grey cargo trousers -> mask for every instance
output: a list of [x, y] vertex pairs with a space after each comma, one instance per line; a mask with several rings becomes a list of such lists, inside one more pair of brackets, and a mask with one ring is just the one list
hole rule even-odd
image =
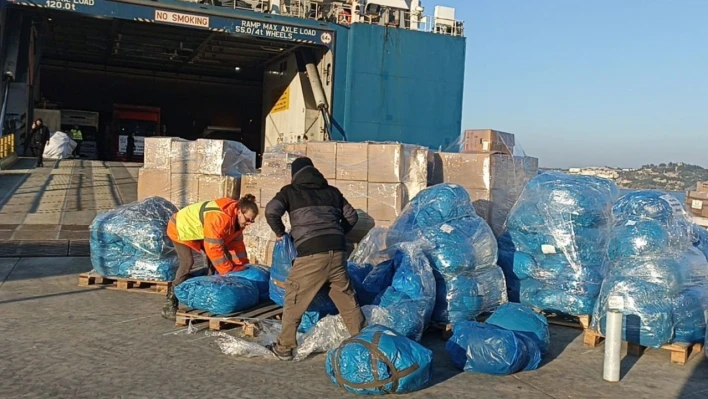
[[281, 333], [277, 341], [278, 349], [283, 350], [291, 350], [297, 347], [296, 334], [303, 315], [316, 295], [325, 284], [330, 283], [329, 295], [339, 311], [348, 330], [352, 336], [359, 334], [364, 325], [364, 318], [348, 276], [346, 266], [346, 254], [342, 251], [329, 251], [329, 252], [296, 258], [285, 284], [284, 308]]

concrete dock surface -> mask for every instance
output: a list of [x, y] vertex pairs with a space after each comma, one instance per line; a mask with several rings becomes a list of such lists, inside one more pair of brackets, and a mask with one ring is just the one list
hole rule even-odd
[[[271, 360], [237, 358], [222, 354], [213, 338], [201, 330], [193, 334], [158, 316], [164, 298], [158, 295], [78, 287], [78, 274], [92, 269], [87, 257], [0, 258], [0, 335], [3, 343], [0, 358], [0, 398], [183, 398], [206, 397], [244, 398], [357, 398], [333, 385], [324, 371], [324, 355], [317, 355], [301, 363], [288, 363]], [[504, 377], [496, 377], [463, 373], [454, 368], [446, 352], [439, 332], [428, 332], [422, 343], [434, 351], [434, 380], [431, 387], [413, 394], [399, 396], [407, 398], [629, 398], [708, 398], [708, 363], [702, 354], [695, 355], [686, 366], [670, 365], [668, 353], [662, 350], [649, 350], [640, 358], [624, 356], [622, 363], [622, 382], [613, 384], [602, 381], [603, 345], [590, 350], [583, 346], [581, 330], [552, 326], [551, 348], [540, 370]]]
[[[319, 355], [300, 363], [294, 363], [230, 357], [220, 351], [214, 338], [201, 331], [191, 334], [158, 316], [164, 299], [158, 295], [78, 287], [78, 274], [92, 270], [88, 257], [88, 226], [97, 214], [136, 199], [138, 165], [81, 160], [45, 161], [46, 168], [33, 169], [34, 160], [22, 159], [10, 170], [0, 171], [0, 369], [0, 398], [183, 398], [206, 397], [243, 398], [350, 398], [358, 397], [332, 385], [324, 370], [324, 355]], [[464, 374], [454, 368], [446, 352], [439, 332], [428, 332], [422, 343], [435, 352], [433, 385], [424, 390], [401, 398], [594, 398], [708, 398], [708, 363], [702, 353], [695, 356], [684, 366], [670, 365], [668, 352], [650, 349], [640, 358], [625, 356], [622, 362], [622, 381], [614, 385], [602, 381], [603, 345], [593, 349], [584, 348], [580, 329], [551, 326], [552, 344], [540, 370], [504, 377]]]

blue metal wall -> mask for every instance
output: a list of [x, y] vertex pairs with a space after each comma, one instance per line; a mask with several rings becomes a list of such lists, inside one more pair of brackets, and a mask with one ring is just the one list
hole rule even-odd
[[[363, 24], [354, 24], [350, 29], [337, 29], [336, 68], [334, 102], [333, 106], [334, 120], [344, 131], [349, 141], [398, 141], [424, 145], [434, 148], [447, 147], [456, 141], [460, 136], [464, 78], [465, 50], [465, 38]], [[335, 132], [334, 139], [340, 139]]]

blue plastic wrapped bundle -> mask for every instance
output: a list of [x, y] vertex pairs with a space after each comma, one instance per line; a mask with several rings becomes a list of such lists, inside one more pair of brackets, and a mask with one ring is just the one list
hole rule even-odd
[[542, 356], [541, 351], [535, 340], [525, 333], [517, 332], [493, 325], [467, 321], [463, 321], [453, 326], [453, 335], [446, 344], [446, 349], [456, 367], [467, 372], [494, 375], [508, 375], [522, 371], [528, 371], [536, 369], [540, 366]]
[[348, 271], [351, 282], [355, 290], [360, 305], [368, 305], [376, 303], [376, 298], [392, 284], [394, 272], [395, 272], [393, 260], [387, 260], [378, 265], [374, 266], [370, 264], [360, 265], [353, 262], [348, 262]]
[[179, 263], [171, 241], [166, 234], [167, 225], [170, 218], [178, 209], [168, 201], [159, 197], [151, 197], [142, 201], [128, 204], [96, 216], [90, 227], [91, 262], [96, 272], [103, 276], [130, 278], [146, 280], [169, 281], [173, 280]]
[[640, 191], [623, 196], [613, 207], [614, 225], [608, 246], [609, 272], [603, 284], [593, 319], [593, 327], [605, 331], [605, 316], [611, 302], [623, 305], [618, 309], [624, 314], [623, 338], [627, 341], [650, 347], [656, 347], [673, 342], [699, 343], [705, 333], [704, 305], [702, 294], [708, 287], [708, 262], [702, 252], [695, 246], [695, 229], [679, 201], [670, 195], [654, 191]]
[[242, 278], [253, 282], [256, 286], [259, 292], [259, 301], [265, 301], [269, 299], [269, 290], [270, 272], [267, 267], [260, 265], [248, 265], [243, 271], [231, 272], [226, 275], [230, 276]]
[[[643, 190], [634, 192], [619, 199], [613, 207], [613, 216], [616, 224], [621, 225], [629, 221], [646, 220], [656, 221], [665, 225], [671, 224], [677, 221], [685, 221], [680, 217], [683, 212], [683, 206], [680, 201], [671, 195], [665, 192], [656, 190]], [[679, 216], [679, 220], [676, 220], [676, 216]]]
[[644, 220], [637, 222], [627, 222], [627, 224], [616, 227], [612, 230], [608, 248], [608, 255], [610, 262], [621, 259], [649, 257], [658, 256], [671, 250], [672, 245], [671, 240], [671, 235], [665, 225], [660, 222], [651, 220]]
[[[374, 325], [365, 328], [360, 334], [346, 341], [338, 348], [328, 352], [325, 368], [333, 383], [353, 393], [365, 395], [403, 394], [421, 390], [429, 385], [432, 375], [432, 351], [386, 327]], [[374, 364], [377, 370], [371, 369]]]
[[708, 287], [704, 286], [687, 290], [680, 294], [678, 298], [675, 302], [673, 311], [675, 324], [674, 333], [674, 341], [685, 343], [703, 343], [706, 333], [706, 324], [705, 313], [708, 308]]
[[[297, 256], [297, 252], [294, 244], [290, 236], [286, 234], [281, 241], [276, 242], [273, 252], [270, 275], [269, 292], [269, 296], [272, 301], [281, 306], [284, 306], [285, 290], [285, 283], [292, 267], [293, 261]], [[330, 314], [337, 314], [337, 309], [326, 291], [322, 290], [317, 294], [308, 308], [308, 311], [304, 314], [298, 329], [301, 332], [306, 332], [323, 317]]]
[[391, 231], [398, 232], [404, 235], [429, 228], [438, 226], [449, 221], [470, 216], [477, 216], [468, 193], [463, 187], [452, 184], [439, 184], [421, 191], [412, 199], [392, 226]]
[[446, 323], [472, 319], [482, 312], [491, 310], [506, 300], [506, 286], [500, 290], [495, 287], [504, 281], [498, 282], [494, 285], [478, 284], [478, 277], [471, 274], [486, 268], [496, 268], [497, 252], [497, 244], [493, 232], [487, 223], [476, 214], [468, 193], [464, 188], [450, 184], [439, 184], [421, 191], [406, 207], [399, 218], [395, 222], [387, 237], [387, 244], [391, 245], [404, 241], [417, 241], [426, 243], [423, 249], [435, 272], [437, 291], [436, 310], [433, 315], [433, 321]]
[[437, 279], [436, 292], [437, 297], [432, 319], [438, 321], [449, 321], [453, 323], [463, 320], [473, 320], [482, 313], [494, 310], [500, 305], [507, 302], [507, 295], [503, 272], [500, 267], [494, 266], [444, 279]]
[[256, 283], [245, 278], [227, 274], [228, 275], [209, 276], [192, 278], [175, 287], [175, 294], [179, 302], [191, 308], [207, 311], [216, 315], [224, 315], [240, 311], [252, 307], [258, 303], [260, 294]]
[[545, 310], [573, 315], [586, 315], [592, 313], [604, 277], [608, 267], [604, 249], [608, 240], [612, 221], [611, 212], [613, 202], [618, 194], [617, 186], [608, 180], [585, 176], [573, 176], [560, 173], [551, 172], [541, 174], [529, 182], [508, 217], [507, 230], [499, 238], [499, 264], [502, 268], [507, 282], [509, 299]]
[[514, 332], [526, 334], [535, 340], [542, 354], [546, 355], [550, 342], [550, 336], [547, 318], [536, 312], [531, 308], [520, 304], [512, 303], [508, 303], [499, 307], [486, 321], [487, 324], [494, 325]]
[[443, 224], [423, 230], [423, 235], [434, 247], [428, 254], [434, 268], [444, 274], [454, 275], [463, 272], [469, 272], [476, 269], [496, 264], [497, 254], [497, 244], [492, 230], [484, 220], [478, 217], [467, 216], [460, 219], [452, 220]]

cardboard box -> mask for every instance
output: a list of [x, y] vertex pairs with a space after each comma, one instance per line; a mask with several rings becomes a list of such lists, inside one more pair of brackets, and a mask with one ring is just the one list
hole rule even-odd
[[294, 160], [301, 156], [283, 152], [267, 152], [262, 155], [261, 174], [277, 174], [291, 176], [292, 164]]
[[170, 161], [172, 141], [173, 137], [146, 137], [144, 141], [144, 168], [149, 169], [157, 169], [170, 170]]
[[307, 142], [307, 155], [312, 161], [314, 165], [322, 174], [327, 179], [336, 179], [336, 174], [337, 142]]
[[705, 200], [694, 199], [690, 199], [688, 204], [687, 204], [691, 211], [694, 212], [702, 212], [704, 208], [704, 207], [708, 207], [708, 202], [704, 201]]
[[368, 178], [368, 143], [337, 143], [336, 156], [336, 180], [359, 181], [365, 182]]
[[708, 192], [692, 191], [691, 190], [688, 194], [687, 199], [691, 199], [708, 200]]
[[284, 144], [283, 147], [284, 151], [288, 153], [297, 155], [302, 156], [307, 156], [307, 144], [305, 143], [291, 143], [287, 144]]
[[198, 173], [214, 175], [221, 175], [238, 176], [256, 171], [256, 153], [250, 150], [242, 143], [233, 141], [221, 140], [200, 139], [196, 141], [200, 168]]
[[708, 182], [698, 182], [697, 185], [697, 190], [695, 191], [706, 193], [708, 193]]
[[404, 151], [407, 160], [406, 162], [407, 168], [403, 182], [406, 187], [408, 198], [411, 199], [415, 197], [418, 193], [427, 187], [428, 177], [428, 159], [430, 152], [427, 148], [424, 147], [404, 145]]
[[205, 175], [199, 175], [199, 201], [210, 201], [219, 198], [226, 198], [239, 199], [241, 184], [241, 177]]
[[171, 186], [170, 193], [170, 201], [180, 209], [192, 204], [199, 202], [199, 183], [200, 175], [196, 174], [176, 174], [172, 173], [170, 177], [170, 182]]
[[332, 185], [338, 188], [345, 198], [354, 208], [365, 212], [368, 211], [368, 186], [367, 182], [355, 181], [349, 181], [335, 180]]
[[404, 180], [406, 168], [404, 152], [404, 148], [402, 144], [387, 144], [371, 143], [368, 147], [368, 176], [367, 181], [373, 183], [399, 183]]
[[512, 134], [489, 129], [484, 129], [482, 130], [466, 130], [464, 133], [462, 152], [493, 152], [504, 153], [509, 155], [513, 155], [513, 151], [515, 144], [515, 136]]
[[531, 157], [514, 157], [504, 154], [474, 153], [447, 153], [442, 152], [433, 154], [429, 173], [430, 179], [428, 184], [432, 185], [445, 182], [462, 186], [471, 189], [483, 189], [490, 190], [500, 188], [507, 188], [523, 186], [532, 178], [537, 175], [538, 167], [538, 159]]
[[137, 199], [140, 200], [155, 196], [170, 200], [171, 185], [170, 182], [170, 175], [169, 171], [160, 169], [152, 169], [140, 168], [138, 176], [138, 188]]
[[368, 185], [368, 213], [374, 220], [381, 221], [394, 221], [400, 214], [407, 201], [404, 184], [398, 183], [370, 183]]
[[283, 175], [246, 174], [241, 177], [241, 184], [240, 195], [251, 194], [256, 197], [256, 201], [259, 205], [264, 207], [284, 186], [290, 183], [290, 177]]
[[198, 174], [200, 170], [200, 159], [196, 141], [192, 141], [177, 139], [173, 139], [171, 143], [170, 158], [170, 169], [172, 174]]
[[518, 199], [521, 193], [522, 188], [516, 189], [496, 189], [492, 190], [476, 189], [466, 189], [469, 195], [477, 214], [489, 224], [496, 236], [499, 236], [503, 231], [508, 215]]

